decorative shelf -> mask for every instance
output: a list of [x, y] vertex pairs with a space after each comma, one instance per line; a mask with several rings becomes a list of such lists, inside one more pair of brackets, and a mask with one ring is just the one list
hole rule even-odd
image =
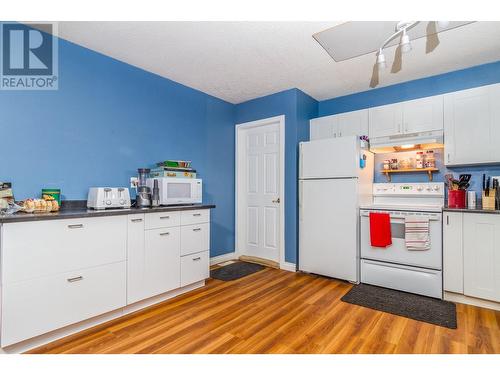
[[388, 182], [391, 182], [391, 174], [396, 173], [427, 173], [429, 178], [429, 182], [433, 180], [433, 176], [432, 174], [433, 172], [437, 172], [440, 170], [437, 168], [420, 168], [418, 169], [407, 169], [387, 170], [382, 170], [381, 173], [385, 174], [387, 178]]

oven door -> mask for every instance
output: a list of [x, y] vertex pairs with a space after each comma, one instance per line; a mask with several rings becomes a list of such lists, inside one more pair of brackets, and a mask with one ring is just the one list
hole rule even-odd
[[[371, 210], [360, 210], [361, 229], [360, 233], [361, 237], [361, 258], [366, 259], [407, 265], [411, 266], [422, 267], [438, 270], [442, 269], [442, 213], [395, 211]], [[428, 250], [417, 251], [413, 250], [407, 250], [405, 242], [405, 217], [410, 216], [424, 217], [429, 218], [430, 230], [430, 238], [431, 248]], [[390, 214], [391, 229], [392, 237], [392, 245], [385, 248], [376, 247], [372, 247], [370, 243], [370, 235], [369, 212], [385, 212]]]

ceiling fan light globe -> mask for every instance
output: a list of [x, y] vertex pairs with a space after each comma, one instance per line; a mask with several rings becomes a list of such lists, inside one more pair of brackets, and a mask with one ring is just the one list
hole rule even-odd
[[377, 55], [377, 61], [376, 59], [377, 66], [379, 70], [382, 70], [386, 68], [386, 62], [385, 55], [381, 52], [380, 51]]
[[404, 53], [411, 51], [412, 47], [410, 41], [409, 35], [404, 30], [400, 43], [401, 51]]

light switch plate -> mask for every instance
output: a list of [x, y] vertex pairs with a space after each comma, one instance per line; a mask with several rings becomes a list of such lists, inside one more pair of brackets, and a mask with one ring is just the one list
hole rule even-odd
[[138, 177], [131, 177], [130, 180], [130, 187], [132, 188], [136, 188], [138, 185]]

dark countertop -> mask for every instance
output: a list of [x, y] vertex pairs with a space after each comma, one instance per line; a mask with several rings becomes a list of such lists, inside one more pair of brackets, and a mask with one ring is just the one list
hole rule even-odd
[[479, 205], [475, 207], [477, 208], [472, 209], [468, 208], [450, 208], [445, 206], [442, 211], [455, 212], [473, 213], [488, 214], [500, 214], [500, 210], [484, 209]]
[[168, 206], [153, 208], [133, 208], [98, 210], [83, 208], [62, 208], [59, 212], [47, 213], [34, 213], [30, 214], [26, 213], [19, 213], [8, 215], [4, 215], [0, 214], [0, 224], [13, 223], [17, 222], [38, 221], [64, 219], [111, 216], [148, 213], [178, 211], [205, 209], [211, 209], [217, 206], [210, 204], [198, 204], [196, 205], [188, 205]]

